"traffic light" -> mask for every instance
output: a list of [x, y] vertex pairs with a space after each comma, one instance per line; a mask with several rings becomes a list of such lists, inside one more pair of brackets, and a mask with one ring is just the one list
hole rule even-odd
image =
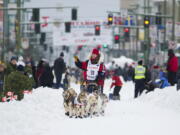
[[110, 14], [108, 16], [108, 25], [112, 25], [113, 23], [113, 16], [114, 15]]
[[103, 44], [103, 48], [108, 48], [108, 45], [107, 44]]
[[147, 16], [145, 16], [144, 19], [144, 26], [145, 28], [149, 28], [150, 22], [150, 18]]
[[114, 43], [117, 44], [120, 42], [120, 35], [114, 35]]
[[40, 11], [39, 13], [39, 8], [33, 8], [33, 12], [32, 21], [36, 22], [40, 22], [39, 21], [40, 13], [39, 15]]
[[128, 28], [124, 28], [124, 37], [125, 41], [129, 41], [130, 35], [130, 29]]
[[77, 20], [77, 9], [73, 8], [72, 11], [72, 15], [71, 13], [72, 17], [72, 20]]
[[70, 33], [71, 31], [71, 22], [65, 22], [65, 31], [66, 33]]
[[[161, 25], [162, 23], [162, 18], [158, 16], [156, 16], [156, 20], [155, 20], [157, 25]], [[157, 15], [161, 15], [161, 13], [159, 12], [157, 13], [155, 14]]]
[[95, 25], [95, 35], [98, 36], [100, 35], [100, 25]]
[[40, 33], [41, 29], [40, 31], [40, 23], [39, 22], [40, 18], [39, 20], [40, 16], [40, 12], [39, 8], [33, 8], [33, 9], [32, 13], [33, 11], [32, 15], [33, 13], [32, 17], [32, 21], [36, 22], [35, 25], [35, 33]]

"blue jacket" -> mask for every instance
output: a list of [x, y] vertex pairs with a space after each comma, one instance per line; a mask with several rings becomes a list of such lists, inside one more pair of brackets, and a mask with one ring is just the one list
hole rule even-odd
[[166, 76], [165, 72], [161, 71], [160, 70], [159, 77], [160, 81], [156, 82], [159, 86], [159, 88], [164, 88], [170, 86], [170, 85]]

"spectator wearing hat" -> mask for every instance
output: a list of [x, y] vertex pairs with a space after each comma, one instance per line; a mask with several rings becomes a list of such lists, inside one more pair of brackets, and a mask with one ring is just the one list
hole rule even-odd
[[16, 56], [12, 56], [10, 62], [7, 64], [6, 75], [8, 75], [12, 72], [16, 71], [17, 69], [17, 57]]
[[[95, 83], [98, 87], [99, 92], [103, 92], [104, 81], [105, 77], [105, 66], [103, 62], [102, 55], [101, 55], [99, 50], [96, 48], [95, 47], [92, 51], [90, 58], [91, 59], [89, 59], [85, 61], [80, 61], [78, 57], [76, 56], [74, 56], [74, 58], [76, 66], [84, 71], [84, 79], [87, 85], [91, 83]], [[93, 91], [89, 89], [87, 91], [90, 93], [94, 92]]]
[[138, 64], [135, 68], [134, 75], [135, 89], [134, 99], [135, 98], [136, 98], [140, 95], [141, 95], [143, 91], [145, 88], [145, 81], [146, 69], [143, 65], [143, 61], [141, 59], [139, 62], [138, 60]]
[[39, 79], [40, 86], [46, 87], [50, 87], [50, 89], [53, 85], [53, 81], [54, 77], [52, 71], [52, 70], [48, 63], [47, 62], [44, 66], [44, 70], [42, 74]]
[[24, 59], [21, 55], [19, 58], [18, 56], [17, 66], [20, 65], [24, 66], [25, 68], [25, 64]]
[[55, 60], [54, 63], [54, 71], [56, 79], [56, 87], [55, 85], [56, 88], [63, 87], [63, 84], [61, 84], [62, 76], [62, 75], [66, 70], [66, 65], [64, 61], [64, 54], [62, 51], [60, 54], [60, 57]]
[[168, 52], [168, 60], [167, 65], [168, 77], [168, 81], [173, 87], [175, 85], [176, 81], [176, 76], [178, 69], [178, 59], [175, 55], [173, 50], [171, 49], [169, 49]]
[[40, 78], [43, 73], [45, 69], [44, 66], [46, 62], [42, 59], [41, 59], [38, 64], [37, 67], [35, 74], [35, 77], [36, 87], [40, 86]]

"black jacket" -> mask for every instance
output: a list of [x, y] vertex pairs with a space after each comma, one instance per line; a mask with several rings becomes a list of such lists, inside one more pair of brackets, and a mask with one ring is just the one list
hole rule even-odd
[[53, 83], [54, 76], [53, 75], [52, 70], [49, 66], [45, 66], [44, 71], [40, 77], [39, 82], [40, 80], [40, 86], [47, 87], [52, 87]]
[[66, 69], [66, 65], [63, 59], [64, 58], [59, 57], [61, 58], [56, 59], [54, 63], [54, 68], [55, 74], [60, 74], [64, 73]]

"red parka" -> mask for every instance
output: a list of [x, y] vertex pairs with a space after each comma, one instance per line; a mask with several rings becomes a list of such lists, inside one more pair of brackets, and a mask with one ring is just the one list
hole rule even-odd
[[174, 56], [170, 58], [167, 64], [167, 71], [172, 72], [177, 72], [178, 70], [178, 58], [175, 56]]
[[114, 86], [122, 86], [123, 84], [119, 76], [113, 75], [112, 79], [112, 83], [110, 88], [112, 88]]

